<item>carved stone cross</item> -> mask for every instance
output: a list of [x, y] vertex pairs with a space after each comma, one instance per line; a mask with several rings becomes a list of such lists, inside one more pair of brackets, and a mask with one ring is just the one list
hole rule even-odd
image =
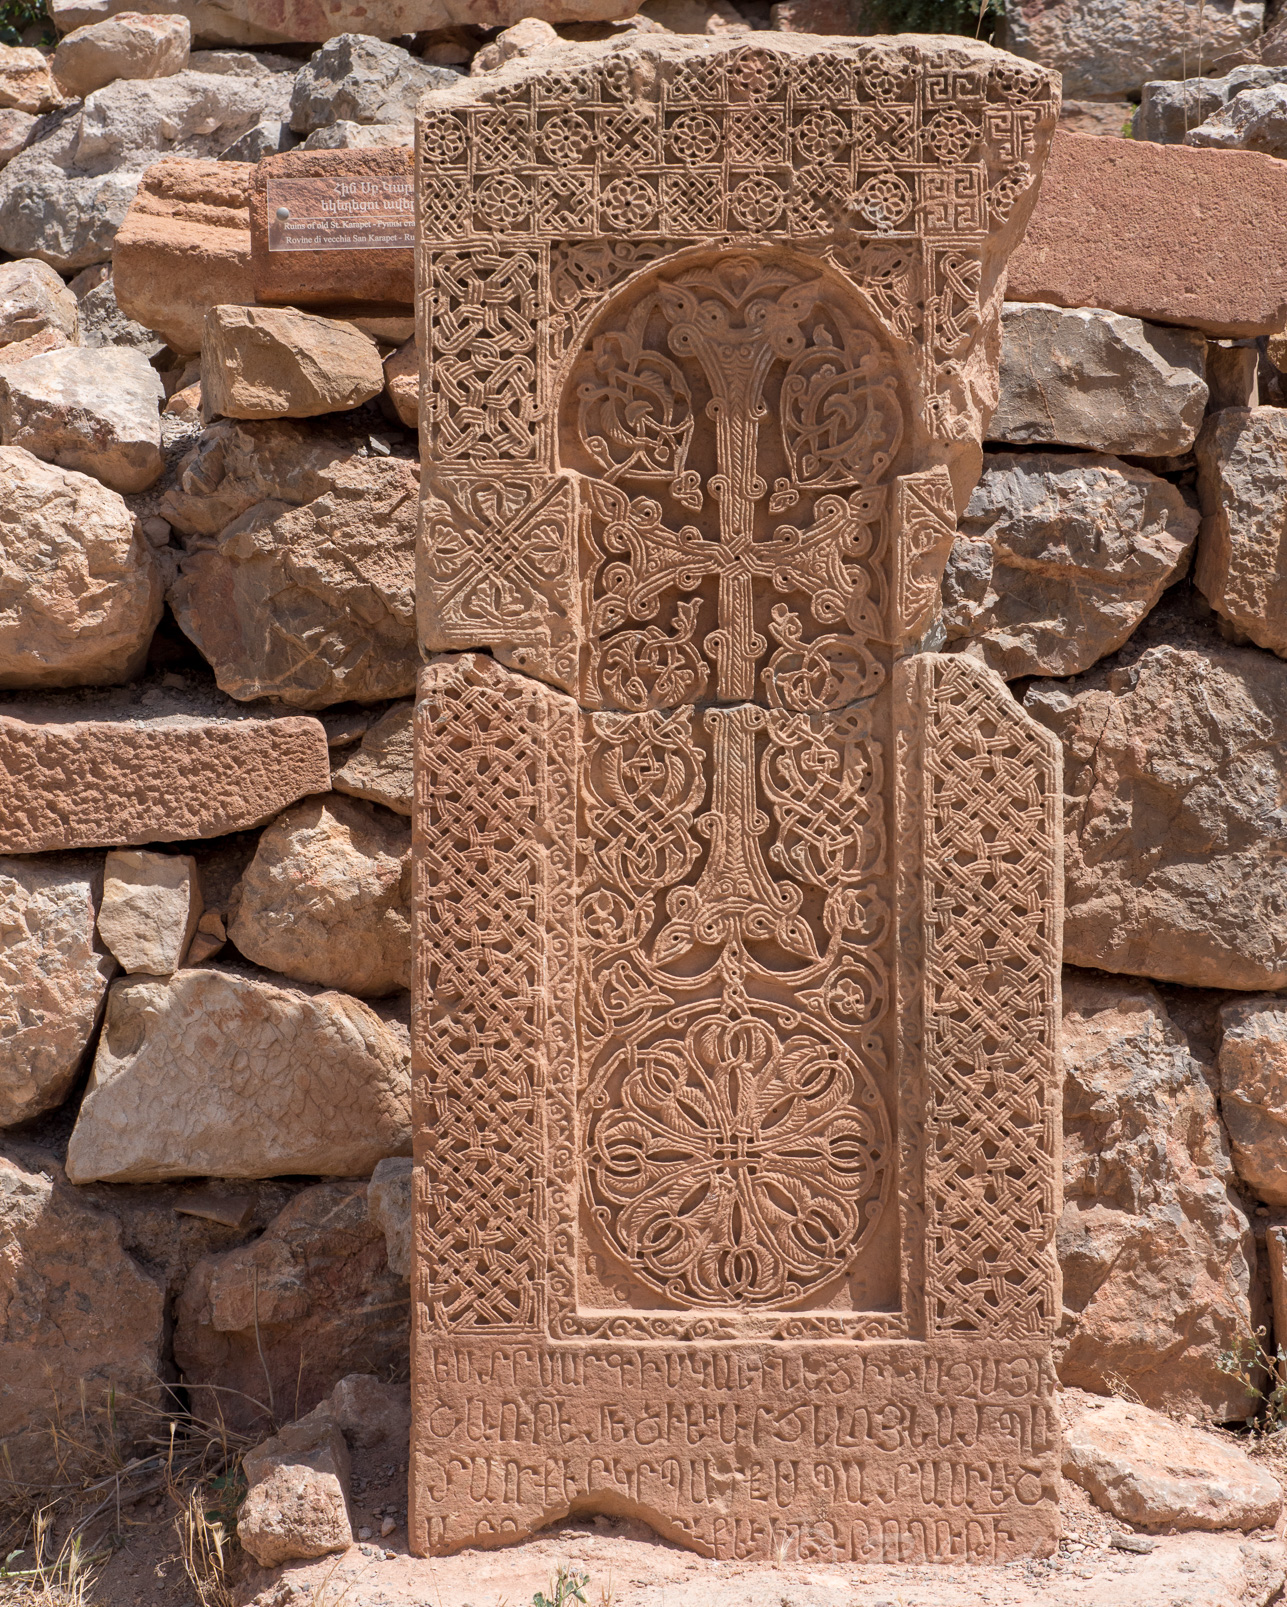
[[1058, 102], [1044, 71], [964, 40], [714, 39], [641, 34], [531, 57], [424, 99], [418, 126], [418, 286], [426, 455], [419, 588], [426, 667], [418, 700], [415, 1314], [412, 1545], [425, 1552], [509, 1541], [575, 1511], [632, 1514], [711, 1556], [1001, 1560], [1054, 1545], [1058, 1475], [1049, 1344], [1057, 1312], [1055, 1015], [1059, 911], [1057, 754], [996, 678], [969, 659], [935, 654], [941, 568], [980, 460], [1005, 262], [1031, 206]]

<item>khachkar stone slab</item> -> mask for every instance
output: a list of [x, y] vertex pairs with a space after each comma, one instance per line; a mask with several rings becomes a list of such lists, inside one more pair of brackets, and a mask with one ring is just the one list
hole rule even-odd
[[1048, 74], [979, 45], [908, 39], [879, 44], [786, 36], [752, 44], [638, 35], [631, 42], [553, 51], [424, 99], [419, 122], [419, 285], [427, 455], [418, 578], [426, 667], [417, 701], [413, 1547], [428, 1552], [511, 1541], [574, 1510], [630, 1513], [711, 1556], [997, 1560], [1054, 1547], [1059, 1470], [1049, 1346], [1058, 1309], [1055, 1034], [1060, 903], [1057, 748], [982, 665], [933, 653], [940, 579], [991, 401], [1004, 260], [1023, 224], [1057, 109]]

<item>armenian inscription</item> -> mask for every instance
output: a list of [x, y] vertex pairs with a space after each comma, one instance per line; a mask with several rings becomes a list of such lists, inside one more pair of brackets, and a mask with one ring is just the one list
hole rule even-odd
[[267, 184], [268, 244], [269, 251], [362, 250], [410, 249], [415, 245], [412, 176], [375, 175], [346, 178], [330, 174], [312, 177], [268, 179]]
[[1056, 746], [980, 665], [933, 653], [941, 575], [995, 379], [985, 350], [1058, 107], [1047, 73], [980, 45], [775, 38], [766, 45], [647, 37], [545, 54], [425, 98], [418, 126], [419, 308], [428, 446], [417, 576], [426, 667], [417, 712], [415, 1093], [417, 1161], [412, 1542], [422, 1552], [506, 1542], [576, 1510], [630, 1512], [711, 1556], [993, 1561], [1050, 1548], [1058, 1532], [1050, 1341], [1057, 1313], [1055, 1017], [1060, 905]]

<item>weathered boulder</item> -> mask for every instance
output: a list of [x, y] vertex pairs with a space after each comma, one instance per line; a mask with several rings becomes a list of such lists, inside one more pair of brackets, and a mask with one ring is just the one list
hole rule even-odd
[[330, 779], [325, 731], [315, 718], [251, 713], [221, 699], [196, 700], [152, 687], [121, 694], [52, 698], [27, 697], [0, 700], [0, 853], [27, 853], [90, 846], [131, 845], [219, 836], [261, 825], [302, 796], [326, 789]]
[[58, 330], [71, 344], [78, 340], [79, 311], [76, 297], [54, 270], [38, 259], [25, 259], [0, 265], [0, 347], [24, 341], [49, 329]]
[[1065, 755], [1065, 956], [1071, 963], [1199, 986], [1255, 990], [1287, 987], [1287, 861], [1280, 851], [1282, 798], [1287, 794], [1287, 678], [1279, 661], [1256, 650], [1237, 649], [1195, 629], [1177, 642], [1149, 643], [1138, 634], [1118, 655], [1072, 683], [1033, 682], [1024, 707], [1063, 739]]
[[31, 114], [48, 112], [61, 104], [63, 98], [52, 76], [49, 59], [37, 48], [0, 45], [0, 107], [16, 109]]
[[1019, 445], [1056, 444], [1101, 452], [1159, 457], [1184, 454], [1191, 448], [1207, 407], [1208, 389], [1205, 380], [1206, 340], [1196, 331], [1164, 327], [1100, 309], [1008, 302], [1003, 307], [999, 406], [987, 431], [990, 440]]
[[290, 127], [301, 135], [343, 121], [361, 124], [411, 124], [419, 98], [426, 90], [450, 85], [461, 76], [453, 69], [427, 64], [397, 46], [360, 32], [334, 34], [328, 29], [327, 43], [312, 56], [296, 77], [291, 100]]
[[386, 123], [362, 124], [347, 120], [341, 120], [316, 130], [303, 139], [298, 148], [303, 151], [334, 150], [365, 150], [401, 147], [410, 149], [414, 142], [413, 125], [405, 123]]
[[133, 849], [119, 849], [106, 855], [102, 900], [98, 920], [98, 935], [127, 974], [168, 976], [180, 967], [203, 910], [196, 860], [192, 856], [151, 853]]
[[153, 552], [121, 497], [89, 476], [48, 464], [17, 445], [0, 447], [0, 689], [115, 684], [138, 674], [163, 608], [163, 585]]
[[0, 167], [23, 150], [40, 120], [35, 116], [13, 108], [0, 108]]
[[350, 409], [377, 395], [384, 387], [384, 372], [376, 343], [351, 325], [293, 309], [222, 305], [209, 308], [204, 325], [202, 381], [203, 404], [208, 414], [256, 420], [278, 417], [308, 417]]
[[406, 701], [394, 705], [364, 733], [359, 749], [332, 776], [332, 786], [336, 791], [384, 805], [402, 815], [411, 816], [413, 808], [414, 703]]
[[[214, 158], [261, 120], [287, 114], [291, 79], [271, 72], [258, 77], [187, 70], [160, 80], [118, 80], [48, 119], [38, 136], [0, 171], [0, 248], [17, 255], [39, 256], [64, 273], [112, 258], [113, 243], [145, 170], [162, 157]], [[127, 305], [126, 310], [150, 328], [157, 325]], [[237, 170], [225, 164], [225, 177]]]
[[179, 352], [199, 351], [206, 313], [211, 305], [254, 301], [250, 256], [249, 203], [250, 174], [245, 168], [222, 162], [169, 159], [147, 168], [114, 241], [113, 264], [116, 298], [121, 310], [146, 328], [156, 330]]
[[198, 1414], [213, 1420], [216, 1403], [230, 1425], [244, 1433], [267, 1425], [269, 1391], [282, 1409], [310, 1411], [349, 1373], [405, 1374], [409, 1349], [410, 1307], [408, 1284], [388, 1268], [384, 1234], [367, 1216], [366, 1183], [347, 1181], [318, 1185], [301, 1192], [254, 1243], [198, 1262], [177, 1302], [174, 1353]]
[[237, 1536], [243, 1548], [263, 1567], [274, 1567], [286, 1561], [318, 1557], [346, 1549], [354, 1542], [348, 1508], [350, 1462], [344, 1435], [321, 1407], [244, 1454], [242, 1461], [249, 1488], [238, 1517]]
[[248, 959], [291, 978], [363, 996], [382, 996], [411, 986], [412, 955], [410, 901], [411, 887], [410, 827], [403, 819], [375, 805], [333, 795], [297, 803], [266, 828], [239, 888], [239, 900], [228, 928], [229, 938]]
[[60, 91], [70, 98], [83, 98], [118, 79], [152, 79], [170, 76], [187, 67], [191, 42], [191, 25], [186, 17], [175, 15], [153, 15], [136, 12], [121, 12], [109, 19], [75, 29], [61, 39], [53, 55], [52, 70]]
[[1211, 415], [1201, 431], [1196, 448], [1203, 519], [1193, 580], [1217, 612], [1254, 643], [1287, 658], [1287, 411], [1273, 406], [1226, 410]]
[[1240, 90], [1198, 125], [1184, 133], [1183, 144], [1193, 147], [1217, 149], [1242, 149], [1262, 152], [1279, 159], [1287, 154], [1287, 85], [1277, 83]]
[[1006, 39], [1009, 50], [1062, 72], [1065, 95], [1101, 99], [1117, 96], [1137, 96], [1146, 80], [1185, 77], [1197, 61], [1208, 67], [1244, 59], [1260, 32], [1265, 8], [1261, 0], [1145, 0], [1114, 0], [1109, 4], [1088, 0], [1011, 0], [1006, 6]]
[[164, 350], [167, 343], [160, 335], [125, 315], [116, 301], [114, 277], [109, 273], [103, 280], [80, 298], [81, 344], [93, 348], [127, 346], [139, 351], [149, 360]]
[[409, 1148], [409, 1039], [407, 1027], [387, 1009], [383, 1014], [343, 994], [305, 990], [276, 977], [211, 966], [178, 971], [169, 981], [123, 978], [113, 983], [91, 1079], [68, 1147], [67, 1170], [71, 1181], [155, 1182], [183, 1176], [264, 1177], [289, 1174], [350, 1176], [368, 1173], [380, 1158]]
[[389, 1157], [379, 1162], [372, 1173], [368, 1189], [367, 1204], [371, 1220], [384, 1231], [388, 1264], [392, 1272], [409, 1279], [411, 1274], [412, 1244], [412, 1210], [414, 1186], [414, 1161], [409, 1157]]
[[0, 859], [0, 1127], [9, 1127], [57, 1106], [69, 1092], [101, 1012], [115, 962], [95, 938], [95, 914], [102, 887], [102, 859], [98, 855]]
[[118, 492], [139, 492], [153, 483], [163, 471], [159, 409], [165, 397], [161, 378], [140, 351], [128, 348], [70, 348], [35, 356], [15, 367], [0, 369], [0, 434], [6, 447], [23, 447], [37, 458], [89, 474]]
[[[270, 119], [259, 122], [220, 153], [220, 162], [231, 162], [256, 163], [264, 157], [292, 149], [299, 143], [298, 137], [290, 130], [288, 122], [278, 119]], [[216, 297], [220, 301], [228, 298]]]
[[1108, 309], [1150, 321], [1188, 326], [1218, 337], [1248, 337], [1273, 333], [1287, 323], [1287, 166], [1261, 153], [1211, 150], [1055, 132], [1036, 204], [1024, 237], [1009, 261], [1007, 293], [1013, 300]]
[[[550, 24], [532, 16], [503, 30], [494, 39], [482, 47], [475, 55], [470, 65], [471, 77], [497, 70], [509, 61], [527, 57], [559, 44], [559, 37]], [[704, 26], [700, 29], [671, 31], [706, 31]]]
[[1240, 90], [1287, 81], [1287, 72], [1283, 68], [1257, 64], [1237, 67], [1220, 77], [1196, 76], [1151, 81], [1143, 84], [1139, 106], [1132, 121], [1132, 138], [1158, 143], [1181, 144], [1189, 131], [1199, 126]]
[[1282, 1507], [1282, 1492], [1270, 1469], [1254, 1464], [1231, 1437], [1182, 1426], [1156, 1410], [1118, 1398], [1087, 1397], [1071, 1405], [1063, 1440], [1063, 1475], [1086, 1489], [1099, 1506], [1136, 1528], [1168, 1530], [1248, 1530], [1275, 1524]]
[[410, 429], [418, 428], [419, 412], [420, 368], [418, 349], [414, 337], [384, 360], [385, 390], [390, 404], [403, 424]]
[[240, 699], [275, 696], [296, 707], [319, 708], [348, 699], [369, 702], [411, 693], [417, 666], [413, 591], [418, 482], [416, 465], [403, 459], [349, 459], [326, 470], [333, 487], [299, 509], [278, 500], [259, 502], [212, 539], [190, 538], [169, 596], [177, 621], [214, 669], [220, 688]]
[[[41, 1485], [74, 1477], [87, 1462], [98, 1476], [102, 1463], [94, 1463], [100, 1439], [117, 1440], [117, 1450], [144, 1427], [140, 1407], [159, 1406], [162, 1386], [160, 1353], [165, 1311], [165, 1291], [124, 1251], [121, 1227], [114, 1218], [85, 1204], [51, 1159], [37, 1170], [0, 1156], [0, 1379], [0, 1454], [7, 1476]], [[48, 1425], [75, 1410], [76, 1432], [55, 1437]]]
[[1103, 1393], [1125, 1384], [1144, 1404], [1221, 1420], [1245, 1417], [1254, 1404], [1242, 1386], [1220, 1369], [1220, 1358], [1252, 1324], [1250, 1305], [1255, 1249], [1215, 1103], [1215, 1071], [1198, 1040], [1184, 1031], [1149, 984], [1069, 970], [1064, 977], [1064, 1205], [1058, 1231], [1064, 1305], [1058, 1366], [1063, 1383]]
[[[392, 1453], [405, 1455], [411, 1416], [408, 1384], [385, 1382], [368, 1373], [353, 1373], [341, 1378], [318, 1410], [324, 1411], [342, 1431], [349, 1446], [358, 1451], [386, 1445]], [[381, 1162], [377, 1172], [392, 1165], [409, 1167], [409, 1161]]]
[[985, 454], [983, 474], [962, 517], [944, 576], [944, 623], [948, 644], [978, 656], [1005, 677], [1076, 674], [1120, 647], [1186, 563], [1198, 528], [1198, 515], [1172, 483], [1111, 456], [1074, 453]]
[[[1222, 1113], [1231, 1138], [1234, 1167], [1251, 1193], [1271, 1205], [1287, 1206], [1287, 1000], [1281, 997], [1261, 996], [1228, 1002], [1220, 1010], [1221, 1037], [1218, 1057]], [[1278, 1334], [1278, 1342], [1287, 1346], [1287, 1334]]]

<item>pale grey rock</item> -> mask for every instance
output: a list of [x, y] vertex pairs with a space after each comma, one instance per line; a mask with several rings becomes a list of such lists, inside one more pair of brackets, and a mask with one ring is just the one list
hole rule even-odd
[[242, 1461], [249, 1487], [238, 1516], [237, 1536], [242, 1546], [262, 1567], [271, 1568], [290, 1561], [315, 1558], [346, 1550], [354, 1543], [348, 1508], [350, 1462], [344, 1435], [321, 1406], [304, 1418], [283, 1428], [279, 1433], [244, 1454]]
[[186, 17], [173, 15], [165, 16], [129, 12], [73, 30], [60, 40], [50, 63], [57, 84], [66, 97], [82, 99], [116, 80], [161, 78], [180, 72], [187, 66], [191, 42], [191, 25]]
[[412, 1243], [412, 1214], [414, 1175], [414, 1162], [410, 1156], [390, 1158], [380, 1161], [373, 1171], [367, 1194], [368, 1211], [372, 1220], [385, 1234], [389, 1270], [409, 1279], [411, 1275]]
[[1221, 1107], [1232, 1143], [1234, 1165], [1252, 1195], [1272, 1205], [1287, 1206], [1287, 997], [1263, 995], [1226, 1003], [1220, 1010], [1221, 1034], [1219, 1056]]
[[207, 49], [192, 52], [189, 63], [191, 69], [208, 73], [260, 78], [273, 74], [289, 74], [292, 82], [301, 65], [297, 59], [276, 53], [259, 51], [252, 53], [248, 51], [229, 49]]
[[157, 562], [123, 499], [94, 478], [43, 462], [23, 448], [0, 446], [0, 689], [105, 685], [127, 681], [140, 671], [163, 608], [163, 585]]
[[1064, 747], [1065, 958], [1075, 964], [1191, 985], [1256, 991], [1287, 988], [1287, 857], [1283, 853], [1283, 800], [1287, 795], [1287, 675], [1280, 660], [1258, 650], [1235, 648], [1162, 615], [1165, 604], [1155, 611], [1157, 630], [1174, 629], [1180, 640], [1148, 642], [1148, 624], [1118, 655], [1071, 682], [1036, 681], [1024, 699], [1027, 711], [1061, 737]]
[[39, 121], [37, 116], [12, 108], [0, 109], [0, 167], [8, 162], [25, 147]]
[[382, 996], [410, 987], [412, 959], [410, 827], [403, 819], [372, 804], [334, 795], [297, 803], [262, 832], [255, 856], [240, 884], [228, 935], [242, 954], [258, 964], [292, 978], [365, 996]]
[[1177, 487], [1153, 474], [1106, 455], [1074, 453], [988, 453], [979, 483], [966, 509], [945, 571], [943, 621], [949, 646], [972, 653], [1008, 679], [1032, 674], [1062, 676], [1076, 674], [1122, 646], [1165, 588], [1185, 568], [1198, 528], [1198, 515]]
[[[1198, 1028], [1171, 1015], [1156, 988], [1145, 982], [1068, 969], [1063, 978], [1063, 1206], [1057, 1236], [1064, 1299], [1057, 1364], [1062, 1383], [1108, 1394], [1125, 1387], [1144, 1404], [1222, 1421], [1245, 1418], [1253, 1403], [1246, 1389], [1220, 1368], [1221, 1358], [1251, 1326], [1256, 1251], [1217, 1106], [1215, 1067]], [[1205, 995], [1171, 995], [1174, 1007], [1206, 1004]]]
[[57, 330], [70, 344], [78, 341], [79, 309], [75, 295], [56, 272], [43, 261], [30, 258], [0, 264], [0, 347], [27, 340], [48, 330]]
[[1282, 1491], [1270, 1468], [1255, 1464], [1231, 1437], [1187, 1427], [1143, 1405], [1118, 1398], [1083, 1398], [1072, 1411], [1063, 1439], [1063, 1474], [1087, 1490], [1099, 1506], [1136, 1528], [1163, 1530], [1250, 1530], [1275, 1524], [1282, 1508]]
[[405, 460], [347, 457], [323, 471], [331, 487], [301, 508], [276, 499], [257, 503], [212, 538], [189, 538], [169, 595], [179, 624], [214, 669], [220, 688], [236, 698], [251, 699], [272, 695], [299, 708], [320, 708], [349, 699], [370, 702], [411, 694], [418, 665], [414, 611], [414, 551], [418, 495], [417, 466]]
[[1196, 67], [1243, 61], [1261, 31], [1265, 8], [1261, 0], [1011, 0], [1006, 9], [1006, 37], [1009, 50], [1062, 72], [1064, 94], [1070, 98], [1137, 97], [1148, 80], [1183, 78]]
[[448, 86], [461, 76], [454, 70], [425, 63], [399, 47], [362, 33], [344, 33], [332, 38], [299, 70], [292, 93], [290, 121], [292, 129], [301, 135], [343, 121], [365, 124], [411, 124], [419, 98], [426, 90]]
[[[405, 1454], [411, 1419], [409, 1389], [407, 1382], [385, 1382], [370, 1374], [350, 1373], [339, 1380], [321, 1407], [342, 1431], [348, 1444], [357, 1450], [383, 1445], [400, 1457]], [[375, 1174], [391, 1174], [390, 1168], [398, 1168], [402, 1174], [409, 1175], [412, 1163], [410, 1157], [381, 1161]], [[368, 1210], [370, 1206], [370, 1190], [368, 1186]]]
[[220, 153], [219, 160], [255, 163], [266, 156], [292, 149], [299, 143], [298, 138], [290, 129], [288, 122], [278, 119], [261, 121], [231, 144], [227, 149]]
[[0, 372], [0, 436], [5, 446], [21, 446], [38, 458], [91, 475], [118, 492], [140, 492], [152, 484], [163, 470], [159, 408], [164, 401], [163, 382], [140, 351], [128, 348], [112, 347], [95, 349], [69, 348], [36, 356]]
[[99, 283], [80, 298], [81, 344], [87, 347], [131, 347], [149, 359], [165, 349], [166, 343], [160, 336], [124, 314], [116, 301], [114, 281], [110, 273]]
[[280, 978], [211, 966], [181, 970], [168, 980], [120, 978], [112, 986], [93, 1071], [69, 1145], [66, 1171], [72, 1181], [154, 1182], [186, 1176], [253, 1178], [295, 1174], [349, 1177], [368, 1174], [380, 1158], [409, 1151], [409, 1033], [404, 1021], [343, 994], [302, 989]]
[[359, 747], [331, 777], [335, 791], [383, 805], [405, 816], [411, 816], [413, 808], [414, 703], [409, 700], [395, 705], [364, 733]]
[[1205, 378], [1206, 340], [1196, 331], [1160, 326], [1102, 309], [1010, 302], [1003, 305], [1000, 401], [987, 433], [990, 440], [1016, 445], [1055, 444], [1101, 452], [1157, 457], [1183, 454], [1192, 447], [1209, 399]]
[[304, 139], [300, 148], [307, 150], [342, 149], [362, 149], [410, 146], [415, 142], [412, 124], [381, 123], [363, 124], [347, 120], [341, 120], [316, 130]]
[[104, 870], [102, 899], [98, 920], [98, 935], [127, 974], [170, 976], [181, 965], [204, 910], [196, 861], [192, 856], [154, 853], [136, 849], [119, 849], [107, 854]]
[[1245, 64], [1220, 77], [1198, 75], [1153, 81], [1143, 84], [1140, 104], [1132, 123], [1132, 138], [1158, 143], [1183, 143], [1186, 134], [1201, 124], [1242, 89], [1287, 82], [1287, 68]]
[[10, 1127], [58, 1106], [70, 1091], [100, 1015], [116, 962], [95, 939], [95, 915], [102, 884], [102, 855], [82, 855], [0, 858], [0, 1127]]
[[1199, 125], [1186, 132], [1182, 143], [1193, 147], [1230, 150], [1239, 149], [1258, 151], [1280, 159], [1287, 154], [1287, 82], [1240, 90]]
[[[511, 60], [527, 57], [559, 44], [559, 36], [550, 24], [535, 17], [529, 17], [500, 32], [495, 39], [481, 48], [473, 57], [470, 67], [471, 77], [497, 70]], [[670, 31], [707, 31], [703, 29]]]
[[121, 80], [44, 119], [26, 148], [0, 171], [0, 248], [15, 255], [40, 257], [64, 273], [110, 260], [112, 244], [145, 169], [163, 156], [214, 158], [259, 122], [288, 115], [291, 79], [280, 73], [257, 76], [184, 71], [162, 80]]
[[1214, 609], [1247, 639], [1287, 659], [1287, 410], [1275, 407], [1223, 410], [1207, 417], [1196, 446], [1203, 517], [1194, 579]]

